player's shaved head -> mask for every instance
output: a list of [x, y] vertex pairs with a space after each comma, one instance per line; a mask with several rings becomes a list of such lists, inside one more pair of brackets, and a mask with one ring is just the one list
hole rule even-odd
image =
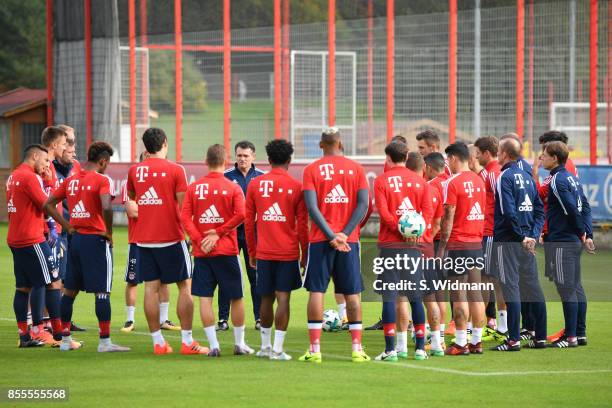
[[48, 151], [43, 145], [39, 144], [32, 144], [27, 146], [24, 150], [23, 156], [24, 160], [32, 158], [34, 155], [40, 152], [48, 153]]
[[501, 142], [502, 140], [511, 139], [516, 140], [519, 144], [521, 151], [522, 149], [522, 141], [518, 134], [513, 132], [509, 132], [500, 137], [499, 141]]
[[226, 154], [224, 146], [220, 144], [213, 144], [208, 148], [206, 158], [206, 163], [209, 168], [218, 168], [224, 166], [225, 162]]
[[404, 163], [406, 160], [408, 152], [407, 144], [395, 141], [388, 144], [385, 148], [385, 153], [390, 159], [394, 163]]
[[444, 170], [445, 166], [445, 161], [444, 157], [441, 153], [437, 152], [433, 152], [425, 156], [424, 159], [425, 164], [433, 169], [438, 172], [442, 172]]
[[521, 150], [521, 145], [519, 141], [514, 138], [506, 138], [500, 140], [499, 147], [499, 152], [505, 154], [509, 160], [514, 161], [518, 160], [520, 158]]
[[422, 174], [425, 163], [423, 157], [420, 153], [416, 152], [409, 152], [407, 158], [406, 163], [406, 167], [420, 175]]

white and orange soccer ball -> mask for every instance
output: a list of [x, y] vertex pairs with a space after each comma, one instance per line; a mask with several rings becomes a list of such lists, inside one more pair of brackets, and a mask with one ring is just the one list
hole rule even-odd
[[398, 223], [398, 230], [403, 237], [408, 238], [418, 238], [422, 236], [425, 231], [426, 227], [426, 223], [424, 219], [421, 214], [415, 211], [407, 211], [399, 218]]

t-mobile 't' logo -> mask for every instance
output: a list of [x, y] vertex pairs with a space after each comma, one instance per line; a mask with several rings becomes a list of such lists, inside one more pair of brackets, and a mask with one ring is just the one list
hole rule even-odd
[[515, 184], [519, 185], [520, 190], [521, 189], [525, 189], [525, 182], [523, 177], [522, 174], [516, 173], [518, 174], [514, 174], [515, 182]]
[[391, 176], [393, 177], [388, 177], [389, 186], [394, 189], [392, 190], [395, 192], [400, 192], [400, 187], [402, 186], [401, 177], [402, 176]]
[[335, 174], [334, 173], [334, 168], [333, 164], [327, 163], [329, 164], [325, 164], [319, 165], [320, 173], [323, 177], [324, 175], [324, 180], [332, 180], [331, 175]]
[[136, 169], [136, 173], [137, 181], [140, 182], [144, 182], [144, 179], [148, 177], [148, 166], [138, 166]]
[[270, 197], [269, 193], [273, 191], [273, 181], [271, 180], [261, 180], [259, 184], [259, 191], [263, 193], [261, 197]]
[[208, 193], [209, 188], [209, 184], [207, 183], [202, 183], [204, 184], [200, 184], [196, 185], [196, 189], [195, 190], [196, 194], [198, 197], [198, 199], [205, 199], [205, 195], [209, 194]]
[[79, 180], [77, 179], [73, 179], [72, 181], [71, 179], [68, 185], [68, 189], [70, 193], [71, 197], [72, 196], [76, 195], [76, 191], [78, 191], [79, 185]]
[[467, 193], [469, 198], [473, 198], [473, 194], [472, 194], [475, 190], [472, 181], [468, 181], [463, 183], [464, 189], [466, 193]]

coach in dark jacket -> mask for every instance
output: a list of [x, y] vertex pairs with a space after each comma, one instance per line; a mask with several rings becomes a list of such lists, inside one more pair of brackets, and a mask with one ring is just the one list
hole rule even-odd
[[508, 138], [501, 141], [499, 147], [499, 162], [502, 167], [502, 171], [497, 181], [494, 220], [494, 242], [497, 259], [497, 272], [507, 306], [508, 314], [508, 338], [506, 342], [492, 349], [498, 351], [520, 351], [520, 327], [521, 301], [530, 303], [530, 313], [534, 320], [535, 336], [529, 346], [542, 349], [546, 344], [546, 307], [542, 290], [538, 279], [535, 255], [535, 245], [541, 233], [544, 221], [543, 205], [538, 195], [536, 186], [530, 174], [521, 168], [516, 161], [520, 158], [520, 145], [516, 140]]
[[551, 178], [548, 196], [548, 207], [546, 215], [548, 226], [548, 233], [545, 238], [547, 273], [554, 281], [562, 301], [565, 321], [565, 334], [551, 345], [555, 347], [564, 348], [587, 344], [586, 335], [586, 322], [587, 300], [581, 281], [580, 257], [584, 246], [589, 254], [594, 252], [591, 211], [588, 201], [578, 180], [564, 167], [570, 152], [564, 143], [556, 141], [546, 144], [540, 159], [544, 168], [550, 171]]

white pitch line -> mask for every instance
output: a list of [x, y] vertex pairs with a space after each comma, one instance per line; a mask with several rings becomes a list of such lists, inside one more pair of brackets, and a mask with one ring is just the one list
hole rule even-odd
[[[488, 372], [482, 371], [466, 371], [454, 369], [428, 366], [423, 364], [418, 364], [398, 362], [390, 363], [381, 362], [372, 360], [373, 363], [380, 364], [387, 366], [422, 370], [461, 375], [481, 377], [488, 376], [513, 376], [536, 375], [557, 375], [580, 374], [589, 374], [612, 373], [612, 369], [578, 370], [559, 370], [545, 371], [541, 370], [533, 371], [492, 371]], [[348, 361], [352, 359], [348, 356], [325, 353], [322, 355], [331, 357], [335, 359]], [[144, 336], [150, 336], [150, 333], [144, 332], [133, 331], [129, 333]], [[180, 339], [182, 336], [170, 334], [164, 334], [164, 337], [169, 338]], [[290, 349], [286, 350], [292, 353], [300, 353], [304, 350]], [[4, 318], [0, 318], [3, 321], [14, 321], [14, 319]], [[116, 332], [120, 332], [117, 328], [112, 330]], [[83, 326], [83, 328], [90, 330], [90, 328]]]

